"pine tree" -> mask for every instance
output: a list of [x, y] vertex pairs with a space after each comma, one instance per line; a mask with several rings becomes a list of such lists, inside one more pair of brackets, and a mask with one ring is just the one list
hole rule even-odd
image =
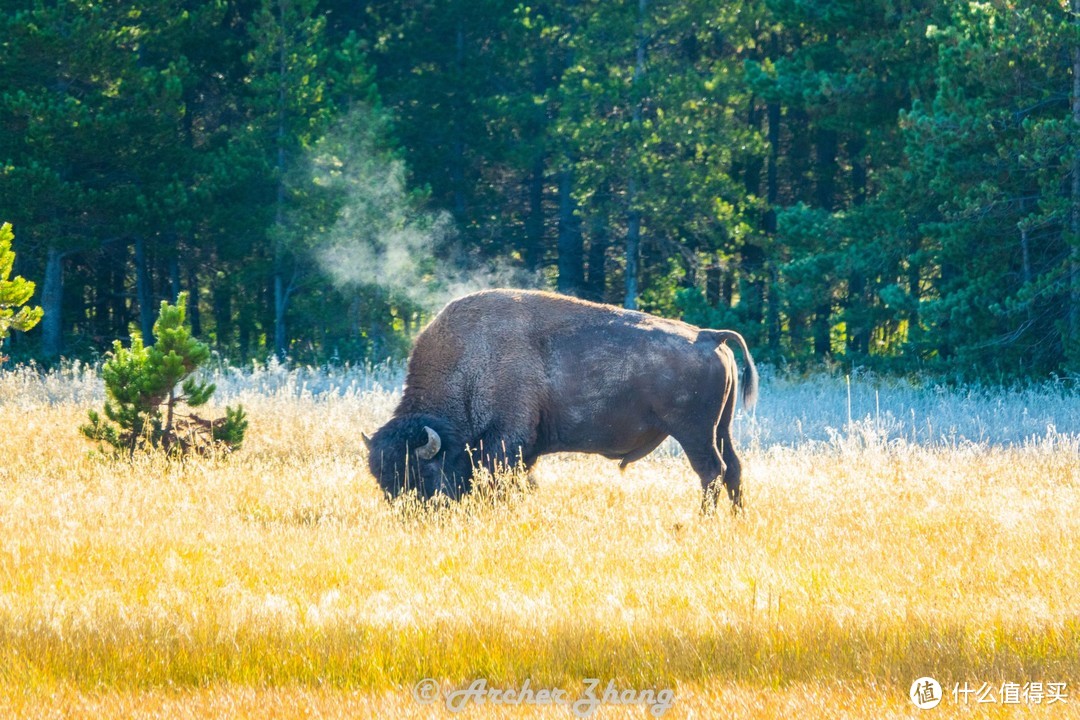
[[747, 232], [748, 211], [754, 208], [738, 170], [763, 153], [755, 131], [744, 124], [751, 96], [739, 82], [749, 29], [740, 4], [724, 10], [704, 1], [673, 4], [583, 2], [572, 5], [571, 19], [562, 23], [563, 45], [571, 58], [553, 95], [558, 109], [553, 130], [567, 154], [583, 231], [588, 237], [589, 274], [601, 272], [607, 244], [619, 249], [622, 282], [604, 299], [667, 314], [675, 310], [675, 294], [681, 284], [694, 284], [701, 258], [731, 257]]
[[[15, 330], [24, 332], [35, 326], [41, 319], [43, 310], [39, 307], [27, 307], [26, 303], [31, 299], [35, 289], [35, 284], [19, 276], [9, 280], [14, 265], [15, 253], [11, 248], [14, 237], [10, 223], [5, 223], [0, 226], [0, 348], [11, 330]], [[0, 366], [7, 359], [0, 352]]]
[[108, 443], [118, 452], [125, 451], [130, 456], [139, 448], [151, 447], [182, 454], [192, 451], [233, 450], [239, 448], [248, 424], [242, 407], [226, 408], [225, 418], [207, 420], [183, 409], [200, 407], [210, 399], [216, 389], [214, 384], [195, 380], [192, 373], [210, 358], [209, 347], [191, 336], [186, 320], [186, 294], [182, 293], [174, 306], [162, 301], [159, 317], [153, 327], [156, 343], [147, 347], [138, 333], [134, 333], [130, 349], [116, 341], [110, 358], [101, 369], [108, 398], [104, 407], [105, 420], [94, 410], [89, 411], [90, 423], [79, 428], [87, 437], [100, 443]]
[[912, 217], [910, 196], [921, 194], [938, 215], [922, 221], [924, 277], [928, 290], [918, 309], [927, 330], [923, 345], [962, 372], [992, 372], [999, 376], [1074, 370], [1076, 365], [1072, 324], [1074, 239], [1069, 227], [1074, 201], [1070, 189], [1077, 138], [1072, 106], [1074, 71], [1068, 62], [1076, 39], [1074, 20], [1060, 2], [1037, 0], [1014, 8], [997, 3], [955, 5], [946, 23], [930, 29], [929, 38], [938, 46], [936, 94], [902, 116], [910, 191], [900, 210]]
[[[766, 21], [771, 24], [767, 51], [748, 65], [747, 81], [765, 103], [770, 145], [766, 194], [772, 206], [762, 225], [772, 240], [768, 260], [778, 277], [769, 298], [770, 312], [786, 316], [789, 357], [822, 357], [841, 352], [864, 363], [870, 353], [897, 352], [919, 296], [918, 268], [913, 286], [908, 288], [913, 239], [894, 209], [877, 200], [897, 179], [889, 172], [902, 162], [898, 115], [933, 84], [933, 52], [925, 32], [940, 14], [939, 3], [836, 0], [809, 0], [797, 3], [770, 3]], [[882, 302], [883, 290], [892, 302]]]

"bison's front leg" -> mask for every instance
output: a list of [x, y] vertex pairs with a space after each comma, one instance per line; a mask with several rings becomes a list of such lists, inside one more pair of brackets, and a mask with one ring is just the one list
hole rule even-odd
[[492, 477], [521, 468], [529, 470], [535, 459], [526, 457], [524, 450], [526, 443], [518, 434], [501, 432], [493, 429], [486, 432], [470, 444], [470, 455], [474, 469], [482, 468], [488, 471]]

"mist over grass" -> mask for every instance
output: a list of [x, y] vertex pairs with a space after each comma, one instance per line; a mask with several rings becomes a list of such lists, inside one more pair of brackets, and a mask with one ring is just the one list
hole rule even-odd
[[[759, 366], [762, 375], [759, 403], [751, 414], [739, 409], [734, 425], [737, 440], [745, 448], [799, 447], [853, 442], [874, 443], [907, 442], [935, 448], [968, 444], [1007, 447], [1050, 441], [1080, 446], [1080, 392], [1062, 381], [1011, 387], [976, 386], [960, 387], [947, 385], [928, 378], [914, 380], [883, 377], [856, 370], [850, 377], [822, 372], [805, 376], [788, 375], [768, 366]], [[406, 378], [404, 364], [386, 362], [359, 366], [289, 367], [272, 359], [267, 363], [256, 363], [240, 368], [220, 365], [205, 376], [217, 385], [216, 403], [251, 402], [257, 398], [308, 399], [318, 402], [332, 398], [381, 408], [379, 423], [388, 419]], [[71, 404], [93, 406], [103, 401], [103, 386], [94, 367], [76, 362], [44, 373], [26, 366], [0, 371], [0, 406], [7, 402], [26, 407], [35, 404]], [[671, 440], [658, 451], [662, 454], [679, 454], [678, 446]]]
[[1072, 385], [1056, 382], [1006, 387], [982, 386], [949, 386], [932, 378], [904, 379], [883, 377], [857, 370], [850, 376], [820, 373], [807, 376], [784, 375], [766, 366], [762, 372], [762, 389], [757, 407], [751, 416], [740, 413], [737, 430], [744, 442], [763, 447], [779, 445], [798, 447], [806, 444], [835, 442], [844, 435], [882, 442], [901, 440], [928, 446], [952, 446], [969, 443], [1008, 447], [1054, 438], [1075, 443], [1080, 433], [1080, 394]]

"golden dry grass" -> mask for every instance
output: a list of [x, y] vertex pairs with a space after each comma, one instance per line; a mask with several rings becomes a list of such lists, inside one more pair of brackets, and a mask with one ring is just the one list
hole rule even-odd
[[[1058, 437], [1012, 449], [970, 445], [935, 447], [854, 439], [800, 449], [758, 449], [747, 453], [745, 515], [701, 517], [696, 477], [682, 458], [650, 457], [620, 474], [615, 463], [583, 456], [545, 458], [537, 490], [494, 501], [472, 500], [434, 514], [390, 508], [382, 501], [359, 453], [358, 432], [375, 428], [390, 410], [394, 398], [380, 393], [318, 399], [250, 394], [243, 399], [252, 421], [246, 446], [234, 457], [173, 463], [154, 457], [119, 463], [95, 457], [76, 431], [87, 406], [25, 397], [0, 377], [3, 453], [0, 463], [0, 717], [451, 717], [449, 711], [417, 704], [409, 690], [420, 678], [437, 678], [447, 691], [484, 677], [494, 687], [562, 687], [576, 698], [586, 677], [613, 680], [623, 688], [674, 688], [676, 701], [665, 717], [1080, 717], [1080, 553], [1080, 456], [1075, 443]], [[950, 696], [954, 683], [1069, 682], [1067, 704], [959, 706]], [[945, 703], [921, 712], [906, 697], [913, 679], [932, 674], [946, 689]], [[495, 707], [471, 707], [463, 717], [573, 717], [567, 708]], [[637, 707], [601, 707], [595, 717], [653, 717]]]

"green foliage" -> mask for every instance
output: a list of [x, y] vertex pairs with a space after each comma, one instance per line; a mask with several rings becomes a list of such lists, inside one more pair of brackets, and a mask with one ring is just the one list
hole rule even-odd
[[242, 407], [226, 408], [226, 417], [208, 421], [190, 412], [182, 412], [184, 407], [193, 408], [206, 404], [216, 390], [214, 384], [195, 380], [192, 373], [210, 358], [210, 348], [193, 337], [185, 321], [186, 296], [182, 292], [175, 306], [162, 301], [159, 317], [154, 325], [155, 344], [146, 348], [140, 335], [135, 334], [128, 349], [115, 340], [111, 356], [102, 367], [102, 376], [106, 386], [107, 400], [104, 407], [105, 418], [95, 411], [89, 411], [89, 423], [79, 428], [89, 439], [108, 444], [117, 452], [132, 454], [139, 448], [161, 448], [176, 454], [239, 449], [247, 426], [247, 419]]
[[940, 359], [967, 369], [970, 374], [1043, 374], [1078, 368], [1073, 351], [1080, 339], [1068, 320], [1078, 309], [1075, 229], [1070, 227], [1080, 212], [1080, 196], [1075, 185], [1069, 189], [1078, 137], [1070, 101], [1076, 68], [1060, 60], [1071, 57], [1078, 45], [1076, 21], [1060, 3], [1040, 0], [1012, 8], [996, 3], [957, 4], [927, 35], [938, 49], [935, 93], [913, 103], [900, 119], [908, 172], [898, 178], [896, 197], [921, 236], [920, 256], [929, 267], [923, 278], [930, 290], [917, 302], [925, 347], [932, 347]]
[[1080, 368], [1080, 183], [1073, 81], [1080, 72], [1078, 18], [1057, 0], [963, 3], [940, 0], [836, 0], [573, 2], [393, 0], [221, 0], [211, 3], [66, 0], [62, 4], [18, 3], [0, 8], [0, 206], [20, 230], [20, 271], [44, 280], [42, 333], [16, 339], [19, 355], [44, 358], [101, 352], [135, 320], [148, 344], [157, 301], [187, 288], [191, 325], [224, 358], [244, 361], [272, 353], [302, 362], [357, 362], [402, 353], [435, 306], [446, 267], [456, 279], [480, 267], [478, 287], [527, 276], [559, 291], [740, 330], [763, 357], [804, 364], [825, 360], [996, 377], [1073, 372]]
[[[26, 306], [35, 291], [35, 284], [19, 276], [10, 278], [14, 266], [15, 254], [11, 248], [14, 237], [10, 223], [0, 224], [0, 347], [12, 329], [24, 332], [35, 326], [42, 318], [42, 308]], [[5, 360], [0, 353], [0, 365]]]

